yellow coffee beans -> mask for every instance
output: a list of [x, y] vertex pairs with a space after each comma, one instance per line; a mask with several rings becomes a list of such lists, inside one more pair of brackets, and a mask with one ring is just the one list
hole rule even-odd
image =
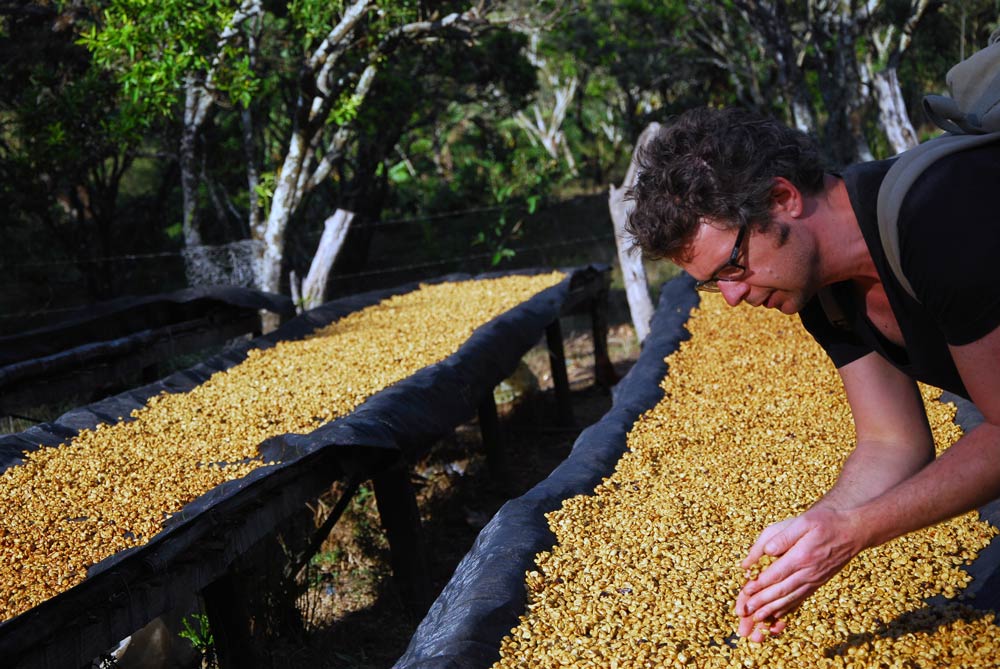
[[[628, 438], [629, 451], [593, 495], [572, 498], [547, 516], [558, 543], [537, 556], [537, 567], [527, 575], [528, 605], [519, 625], [502, 641], [500, 667], [994, 667], [1000, 654], [1000, 632], [992, 614], [964, 608], [957, 602], [928, 609], [926, 599], [935, 595], [957, 596], [970, 579], [963, 569], [997, 532], [974, 512], [866, 551], [805, 602], [782, 634], [759, 644], [736, 638], [735, 598], [747, 575], [737, 566], [762, 530], [769, 524], [803, 512], [831, 486], [853, 445], [853, 423], [839, 378], [829, 360], [795, 319], [765, 309], [729, 308], [719, 296], [707, 296], [687, 324], [693, 337], [669, 358], [663, 400], [635, 423]], [[954, 408], [935, 401], [940, 392], [922, 387], [935, 442], [943, 449], [961, 435], [953, 422]]]
[[124, 549], [143, 544], [161, 529], [164, 519], [223, 481], [237, 479], [266, 464], [258, 458], [257, 445], [269, 437], [285, 433], [305, 433], [350, 411], [374, 393], [453, 353], [479, 326], [565, 278], [557, 273], [430, 285], [347, 316], [300, 341], [282, 342], [270, 349], [250, 351], [245, 362], [212, 377], [188, 393], [157, 395], [127, 420], [85, 431], [59, 448], [43, 448], [27, 456], [24, 464], [5, 471], [0, 481], [0, 620], [11, 618], [85, 579], [86, 568]]

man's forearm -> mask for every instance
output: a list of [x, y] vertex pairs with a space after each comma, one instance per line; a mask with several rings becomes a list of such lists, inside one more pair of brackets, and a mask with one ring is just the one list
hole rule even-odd
[[827, 506], [840, 510], [853, 509], [879, 496], [917, 473], [934, 458], [933, 443], [914, 443], [903, 445], [888, 444], [880, 442], [868, 441], [859, 443], [846, 460], [835, 484], [814, 506], [819, 507]]
[[856, 508], [859, 524], [867, 534], [864, 543], [871, 547], [918, 529], [929, 526], [976, 508], [1000, 495], [1000, 427], [987, 423], [983, 423], [958, 441], [940, 456], [921, 470], [880, 495]]

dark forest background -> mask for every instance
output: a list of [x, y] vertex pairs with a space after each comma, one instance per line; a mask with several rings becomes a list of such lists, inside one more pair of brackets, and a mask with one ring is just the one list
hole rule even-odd
[[426, 276], [499, 267], [561, 265], [615, 257], [606, 190], [621, 181], [636, 139], [644, 126], [696, 105], [742, 105], [772, 114], [818, 137], [831, 166], [892, 155], [930, 134], [919, 112], [921, 96], [942, 90], [947, 67], [984, 45], [997, 24], [998, 1], [750, 2], [547, 1], [543, 2], [244, 0], [114, 0], [57, 2], [0, 1], [0, 334], [37, 326], [73, 307], [124, 295], [141, 295], [206, 283], [236, 283], [288, 294], [290, 271], [305, 276], [327, 218], [339, 208], [356, 213], [328, 287], [328, 297]]

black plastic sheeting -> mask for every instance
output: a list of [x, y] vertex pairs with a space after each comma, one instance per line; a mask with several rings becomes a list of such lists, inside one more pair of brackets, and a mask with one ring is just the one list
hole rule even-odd
[[[417, 629], [404, 655], [396, 663], [393, 669], [476, 669], [489, 667], [499, 659], [500, 642], [516, 626], [526, 606], [525, 572], [532, 570], [537, 553], [553, 548], [555, 539], [543, 514], [559, 508], [566, 499], [581, 494], [591, 494], [604, 477], [610, 476], [626, 447], [626, 436], [636, 419], [663, 398], [659, 383], [668, 371], [663, 359], [690, 335], [683, 329], [691, 308], [699, 302], [691, 278], [683, 275], [665, 285], [652, 322], [651, 332], [635, 365], [615, 389], [613, 408], [597, 423], [580, 434], [569, 457], [544, 480], [526, 494], [504, 505], [483, 531]], [[1000, 610], [1000, 541], [994, 540], [966, 570], [975, 578], [964, 594], [974, 598], [964, 603], [981, 609]], [[984, 420], [972, 404], [947, 392], [941, 401], [954, 401], [960, 410], [956, 420], [967, 432]], [[982, 517], [1000, 528], [1000, 499], [979, 509]], [[931, 607], [947, 600], [942, 595], [927, 601]]]
[[[163, 530], [143, 546], [118, 553], [89, 569], [87, 580], [0, 626], [0, 657], [15, 667], [62, 667], [82, 664], [221, 575], [229, 563], [339, 476], [372, 473], [401, 457], [414, 461], [428, 446], [474, 415], [479, 404], [516, 365], [566, 307], [568, 297], [583, 286], [606, 282], [607, 266], [592, 266], [571, 271], [563, 282], [541, 292], [476, 330], [456, 353], [371, 396], [353, 412], [306, 435], [285, 435], [270, 439], [259, 447], [265, 459], [281, 458], [280, 464], [263, 467], [236, 481], [224, 483], [184, 507]], [[296, 340], [335, 320], [394, 295], [413, 291], [420, 283], [338, 299], [302, 315], [268, 335], [220, 354], [204, 363], [163, 380], [68, 413], [56, 421], [0, 439], [0, 470], [21, 463], [24, 451], [61, 444], [81, 430], [118, 421], [159, 392], [186, 392], [216, 373], [240, 363], [250, 347], [267, 348], [282, 340]], [[481, 275], [450, 275], [427, 283], [499, 276], [510, 272]], [[517, 274], [538, 273], [527, 269]]]
[[626, 435], [640, 415], [657, 404], [663, 396], [659, 383], [668, 371], [664, 359], [690, 336], [684, 328], [691, 309], [698, 301], [691, 278], [684, 275], [665, 284], [638, 361], [614, 389], [614, 405], [602, 419], [581, 433], [568, 457], [549, 476], [524, 495], [505, 504], [483, 530], [420, 625], [396, 668], [459, 668], [488, 667], [498, 659], [500, 641], [516, 625], [527, 601], [523, 575], [533, 567], [535, 555], [554, 546], [555, 539], [543, 515], [560, 507], [564, 500], [579, 494], [591, 494], [603, 478], [611, 474], [626, 448]]
[[0, 368], [17, 363], [49, 356], [60, 352], [94, 343], [121, 339], [133, 334], [203, 317], [224, 309], [233, 307], [244, 310], [268, 310], [287, 318], [294, 315], [294, 305], [288, 297], [232, 286], [219, 286], [187, 289], [171, 293], [142, 297], [125, 297], [91, 306], [68, 314], [57, 323], [17, 334], [0, 337]]
[[120, 391], [136, 384], [138, 379], [148, 382], [156, 378], [157, 363], [179, 355], [201, 351], [249, 333], [256, 335], [261, 331], [260, 310], [272, 311], [285, 320], [295, 314], [291, 300], [285, 297], [237, 287], [210, 287], [137, 298], [124, 298], [90, 307], [54, 325], [0, 338], [0, 414], [11, 414], [42, 405], [70, 400], [80, 403]]

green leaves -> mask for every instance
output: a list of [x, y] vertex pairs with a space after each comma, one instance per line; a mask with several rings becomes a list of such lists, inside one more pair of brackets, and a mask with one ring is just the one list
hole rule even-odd
[[363, 100], [363, 98], [348, 91], [343, 91], [331, 110], [328, 116], [327, 122], [338, 126], [342, 126], [354, 120], [357, 116]]
[[[196, 613], [181, 619], [184, 629], [178, 633], [179, 636], [189, 641], [195, 649], [199, 651], [204, 657], [214, 652], [214, 638], [210, 628], [209, 619], [207, 615], [203, 613]], [[194, 622], [192, 625], [192, 618]]]
[[275, 172], [265, 172], [260, 175], [257, 184], [254, 189], [259, 199], [259, 204], [266, 215], [270, 210], [270, 204], [273, 197], [276, 185], [277, 176]]
[[338, 17], [343, 11], [345, 3], [341, 0], [292, 0], [288, 5], [288, 14], [294, 27], [298, 29], [300, 35], [299, 39], [301, 47], [304, 51], [308, 51], [324, 38], [336, 22]]
[[186, 79], [204, 83], [211, 75], [217, 90], [239, 104], [248, 106], [258, 85], [245, 50], [245, 40], [233, 39], [227, 42], [220, 53], [218, 45], [220, 35], [233, 19], [239, 4], [231, 0], [111, 0], [101, 17], [82, 31], [79, 42], [91, 52], [95, 64], [113, 74], [125, 97], [135, 105], [135, 111], [147, 117], [169, 116], [178, 104]]

